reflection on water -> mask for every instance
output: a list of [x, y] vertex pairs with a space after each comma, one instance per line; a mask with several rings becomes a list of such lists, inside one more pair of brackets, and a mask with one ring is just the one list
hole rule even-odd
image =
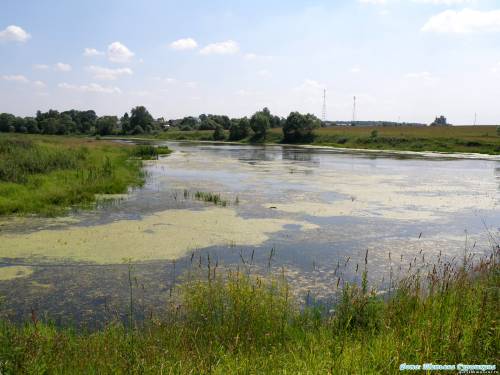
[[[0, 313], [18, 320], [26, 319], [32, 308], [61, 322], [75, 321], [98, 322], [121, 315], [126, 310], [128, 268], [120, 259], [132, 257], [142, 314], [160, 312], [167, 300], [172, 283], [189, 267], [205, 265], [209, 256], [221, 264], [251, 264], [255, 272], [267, 272], [271, 269], [285, 271], [299, 297], [311, 294], [321, 299], [335, 293], [339, 278], [358, 282], [360, 275], [357, 271], [369, 249], [369, 279], [383, 290], [389, 269], [404, 271], [412, 261], [432, 262], [439, 253], [450, 258], [462, 256], [465, 247], [480, 254], [489, 250], [489, 235], [497, 235], [500, 222], [498, 207], [500, 184], [500, 162], [495, 160], [428, 158], [405, 155], [349, 153], [335, 150], [273, 146], [257, 146], [167, 143], [175, 152], [169, 156], [146, 164], [147, 184], [112, 204], [102, 204], [94, 211], [77, 213], [62, 219], [25, 218], [0, 222], [0, 257], [6, 267], [0, 267], [0, 293], [6, 297]], [[198, 191], [219, 193], [230, 204], [224, 208], [190, 198]], [[272, 263], [268, 255], [273, 248]]]

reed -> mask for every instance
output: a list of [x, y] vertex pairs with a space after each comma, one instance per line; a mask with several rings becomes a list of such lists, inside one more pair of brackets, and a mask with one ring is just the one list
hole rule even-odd
[[[208, 255], [206, 261], [192, 261], [192, 268], [175, 290], [165, 316], [147, 321], [142, 325], [112, 323], [104, 329], [91, 333], [62, 328], [36, 320], [20, 326], [0, 321], [0, 370], [6, 373], [186, 373], [289, 373], [382, 374], [397, 373], [400, 363], [495, 364], [498, 359], [499, 331], [498, 327], [500, 271], [498, 262], [499, 248], [497, 244], [491, 255], [473, 263], [469, 257], [462, 265], [439, 260], [424, 273], [416, 266], [394, 285], [391, 294], [382, 299], [368, 284], [366, 266], [360, 286], [342, 281], [337, 302], [330, 311], [313, 304], [305, 306], [294, 298], [284, 273], [265, 275], [224, 267]], [[131, 291], [133, 275], [129, 273], [128, 283]], [[245, 268], [253, 263], [244, 261]], [[365, 265], [370, 263], [366, 254]]]
[[65, 213], [70, 208], [78, 208], [93, 207], [96, 194], [110, 194], [125, 193], [130, 186], [140, 186], [144, 181], [140, 160], [130, 160], [130, 153], [135, 152], [133, 147], [115, 143], [77, 138], [1, 134], [0, 139], [0, 215], [14, 214], [23, 215], [32, 213], [51, 216]]

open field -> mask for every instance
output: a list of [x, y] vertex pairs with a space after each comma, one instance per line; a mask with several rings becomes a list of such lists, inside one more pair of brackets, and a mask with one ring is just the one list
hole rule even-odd
[[[0, 134], [0, 214], [25, 214], [34, 213], [46, 215], [53, 215], [65, 212], [69, 207], [87, 205], [94, 202], [97, 194], [116, 194], [126, 192], [129, 186], [142, 185], [141, 154], [149, 150], [142, 150], [138, 156], [136, 147], [105, 141], [100, 141], [81, 137], [43, 136]], [[156, 155], [156, 151], [149, 151], [148, 158]]]
[[[481, 153], [496, 155], [500, 154], [500, 139], [495, 126], [458, 126], [436, 127], [418, 127], [389, 126], [385, 127], [334, 127], [316, 129], [313, 141], [308, 144], [346, 148], [389, 150], [424, 151]], [[161, 139], [176, 140], [212, 140], [212, 131], [170, 131], [160, 133], [157, 137]], [[269, 131], [263, 143], [281, 143], [283, 138], [281, 128], [274, 128]], [[250, 137], [240, 142], [250, 143]]]
[[212, 265], [193, 267], [182, 284], [177, 287], [166, 315], [147, 318], [138, 322], [131, 320], [132, 312], [141, 307], [134, 302], [140, 286], [133, 282], [133, 268], [129, 273], [130, 302], [128, 323], [115, 322], [99, 332], [83, 332], [42, 322], [33, 313], [31, 321], [20, 327], [7, 322], [0, 322], [0, 372], [5, 373], [70, 373], [74, 374], [105, 373], [151, 374], [164, 373], [192, 374], [196, 373], [233, 374], [237, 373], [384, 374], [397, 373], [401, 363], [420, 364], [424, 363], [482, 365], [494, 365], [498, 360], [500, 333], [498, 326], [499, 281], [498, 249], [491, 256], [473, 264], [468, 256], [460, 266], [440, 261], [426, 271], [415, 268], [383, 299], [366, 284], [367, 274], [360, 266], [363, 281], [360, 287], [342, 282], [337, 304], [332, 311], [308, 305], [301, 309], [293, 297], [285, 278], [253, 275], [248, 265], [242, 264], [238, 271], [232, 271]]

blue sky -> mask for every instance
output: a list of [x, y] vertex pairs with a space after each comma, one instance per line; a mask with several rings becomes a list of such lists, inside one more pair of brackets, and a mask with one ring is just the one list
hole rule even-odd
[[436, 114], [444, 114], [455, 124], [471, 124], [477, 111], [478, 123], [500, 124], [500, 0], [352, 0], [330, 1], [192, 1], [128, 0], [44, 1], [2, 0], [0, 15], [0, 111], [32, 116], [37, 109], [95, 109], [98, 114], [122, 114], [134, 105], [145, 105], [155, 117], [173, 118], [204, 113], [227, 114], [231, 116], [248, 115], [265, 106], [283, 117], [293, 110], [321, 115], [323, 89], [327, 89], [327, 118], [332, 119], [350, 119], [352, 115], [352, 97], [357, 96], [358, 119], [415, 121], [430, 122]]

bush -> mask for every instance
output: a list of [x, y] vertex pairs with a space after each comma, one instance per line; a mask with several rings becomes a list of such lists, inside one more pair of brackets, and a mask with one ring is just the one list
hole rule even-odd
[[246, 117], [238, 120], [233, 120], [233, 124], [231, 126], [229, 130], [229, 139], [233, 141], [237, 141], [245, 138], [249, 136], [250, 132], [250, 124], [247, 118]]
[[313, 137], [313, 129], [320, 127], [321, 122], [317, 117], [311, 114], [302, 115], [298, 112], [291, 112], [287, 118], [283, 127], [284, 141], [292, 143], [296, 142], [307, 141], [311, 141]]
[[224, 130], [222, 126], [218, 125], [217, 125], [213, 133], [213, 140], [220, 141], [220, 140], [224, 140], [226, 138]]
[[250, 126], [252, 130], [253, 130], [255, 134], [254, 139], [259, 140], [264, 139], [268, 130], [270, 126], [270, 122], [268, 116], [267, 116], [262, 112], [256, 112], [252, 117], [250, 120]]

